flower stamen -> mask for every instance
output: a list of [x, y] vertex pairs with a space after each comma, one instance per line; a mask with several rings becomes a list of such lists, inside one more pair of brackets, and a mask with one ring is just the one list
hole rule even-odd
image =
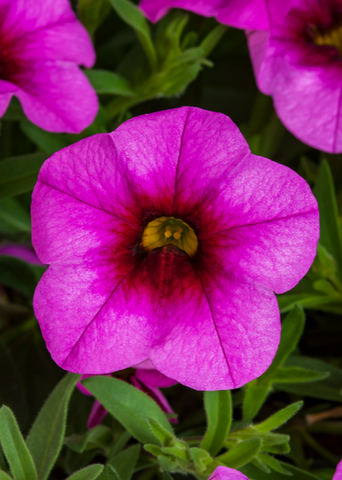
[[191, 257], [197, 252], [198, 244], [197, 236], [192, 228], [182, 220], [171, 217], [165, 217], [165, 216], [149, 222], [144, 231], [141, 240], [141, 247], [150, 252], [151, 251], [156, 248], [164, 247], [171, 244], [176, 246]]
[[310, 26], [310, 31], [312, 39], [315, 44], [319, 46], [326, 46], [335, 47], [340, 53], [342, 56], [342, 23], [329, 28], [324, 28], [313, 25]]

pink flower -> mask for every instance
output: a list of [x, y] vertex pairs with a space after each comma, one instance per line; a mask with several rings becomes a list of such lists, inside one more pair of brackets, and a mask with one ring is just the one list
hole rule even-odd
[[9, 244], [0, 248], [0, 255], [16, 257], [30, 264], [42, 266], [42, 265], [34, 251], [30, 248], [26, 246], [17, 244]]
[[335, 473], [334, 472], [333, 479], [331, 480], [342, 480], [342, 459], [337, 466]]
[[293, 288], [309, 269], [315, 255], [319, 226], [317, 203], [307, 183], [289, 168], [251, 154], [248, 145], [233, 122], [225, 115], [188, 107], [132, 118], [110, 134], [100, 134], [83, 140], [53, 155], [42, 167], [32, 198], [32, 219], [33, 245], [41, 262], [51, 265], [44, 274], [35, 292], [34, 309], [48, 348], [54, 360], [63, 368], [77, 373], [100, 374], [121, 370], [148, 359], [163, 374], [195, 389], [214, 390], [238, 387], [262, 374], [269, 366], [276, 352], [280, 334], [279, 311], [275, 295]]
[[220, 22], [238, 28], [248, 28], [252, 29], [261, 28], [267, 29], [269, 26], [268, 12], [266, 7], [265, 0], [141, 0], [139, 6], [144, 13], [152, 22], [156, 22], [161, 18], [172, 8], [178, 8], [188, 10], [207, 17], [214, 17]]
[[87, 31], [76, 18], [68, 0], [0, 0], [0, 117], [4, 114], [13, 95], [18, 97], [29, 120], [48, 131], [78, 133], [91, 124], [98, 110], [98, 102], [97, 97], [87, 78], [77, 65], [81, 64], [90, 68], [95, 63], [95, 53]]
[[248, 477], [247, 477], [241, 472], [232, 468], [231, 468], [220, 466], [221, 467], [217, 467], [208, 480], [248, 480]]
[[270, 30], [248, 33], [250, 51], [259, 88], [263, 92], [273, 96], [276, 111], [287, 128], [302, 141], [316, 148], [329, 152], [337, 153], [342, 151], [342, 33], [341, 27], [342, 11], [342, 4], [340, 0], [294, 0], [288, 2], [289, 10], [286, 15], [278, 11], [281, 2], [274, 0], [266, 0], [270, 7]]
[[[159, 389], [174, 386], [177, 382], [172, 379], [165, 376], [156, 370], [151, 363], [150, 361], [148, 366], [146, 361], [141, 363], [143, 364], [136, 365], [134, 374], [129, 374], [125, 376], [126, 380], [138, 389], [145, 392], [148, 395], [156, 402], [165, 413], [174, 413], [167, 399]], [[88, 429], [90, 429], [99, 424], [100, 424], [108, 412], [98, 400], [95, 400], [87, 422]], [[80, 391], [86, 395], [93, 395], [80, 382], [77, 385]], [[173, 423], [177, 423], [177, 419], [171, 418], [168, 420]], [[93, 375], [82, 375], [81, 380], [91, 376]], [[120, 373], [118, 378], [121, 378]], [[112, 376], [109, 373], [108, 376]]]

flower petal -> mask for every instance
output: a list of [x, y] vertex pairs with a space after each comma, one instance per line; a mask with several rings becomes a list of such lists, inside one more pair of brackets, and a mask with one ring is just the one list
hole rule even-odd
[[136, 378], [145, 385], [149, 387], [164, 388], [170, 387], [178, 383], [176, 381], [164, 375], [160, 372], [155, 369], [141, 369], [137, 368], [135, 375]]
[[333, 480], [341, 480], [342, 478], [342, 459], [337, 466], [336, 470], [333, 476]]
[[241, 472], [237, 470], [231, 468], [220, 466], [215, 469], [215, 470], [209, 478], [209, 480], [248, 480], [248, 477], [247, 477]]
[[208, 1], [198, 0], [142, 0], [139, 5], [148, 18], [153, 22], [157, 22], [161, 18], [168, 12], [170, 8], [178, 8], [188, 10], [207, 17], [216, 17], [219, 22], [235, 27], [240, 28], [267, 29], [269, 25], [265, 0], [212, 0]]

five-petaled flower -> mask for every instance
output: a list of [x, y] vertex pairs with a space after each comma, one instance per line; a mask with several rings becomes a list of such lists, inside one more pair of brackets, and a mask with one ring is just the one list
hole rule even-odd
[[0, 117], [4, 114], [13, 95], [20, 99], [25, 115], [34, 123], [45, 130], [56, 132], [78, 133], [92, 123], [98, 110], [98, 102], [96, 94], [85, 75], [77, 65], [81, 64], [90, 68], [95, 63], [95, 53], [87, 31], [77, 19], [68, 0], [0, 0]]
[[287, 13], [277, 0], [266, 0], [273, 7], [270, 11], [270, 31], [262, 31], [248, 32], [250, 51], [259, 88], [264, 93], [272, 95], [277, 113], [287, 128], [302, 141], [316, 148], [329, 152], [342, 152], [342, 3], [338, 0], [293, 0], [287, 4]]
[[32, 198], [33, 245], [41, 261], [50, 265], [35, 291], [34, 308], [49, 350], [54, 360], [65, 369], [84, 374], [102, 374], [124, 369], [148, 359], [163, 374], [195, 389], [217, 390], [238, 387], [262, 374], [269, 366], [276, 352], [280, 335], [279, 310], [274, 292], [282, 293], [292, 288], [307, 272], [314, 258], [319, 234], [319, 224], [317, 203], [307, 183], [296, 173], [284, 166], [251, 154], [248, 145], [233, 122], [225, 115], [188, 107], [132, 118], [110, 134], [100, 134], [83, 140], [53, 155], [42, 167]]

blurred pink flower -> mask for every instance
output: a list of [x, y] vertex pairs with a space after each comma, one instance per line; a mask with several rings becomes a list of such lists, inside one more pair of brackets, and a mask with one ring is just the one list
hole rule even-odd
[[287, 14], [278, 10], [284, 7], [276, 0], [266, 0], [270, 6], [270, 31], [262, 31], [248, 32], [249, 47], [259, 88], [263, 92], [273, 96], [275, 108], [280, 118], [288, 129], [301, 140], [309, 145], [324, 151], [335, 153], [342, 152], [342, 31], [341, 27], [342, 15], [342, 2], [338, 0], [289, 0]]
[[333, 476], [333, 479], [331, 480], [342, 480], [342, 459], [337, 466], [336, 469], [336, 470]]
[[0, 0], [0, 117], [4, 114], [13, 95], [17, 96], [21, 103], [25, 114], [34, 123], [47, 131], [77, 133], [92, 123], [98, 110], [98, 102], [97, 97], [87, 78], [77, 65], [92, 67], [95, 61], [95, 53], [88, 33], [76, 17], [68, 0]]
[[252, 29], [259, 28], [269, 28], [268, 15], [265, 0], [141, 0], [139, 7], [152, 22], [156, 22], [161, 18], [172, 8], [178, 8], [188, 10], [207, 17], [214, 17], [220, 22], [238, 28], [248, 28]]
[[163, 374], [199, 391], [236, 388], [261, 375], [269, 366], [276, 352], [280, 335], [279, 309], [274, 292], [282, 293], [292, 288], [305, 275], [314, 259], [319, 232], [317, 203], [307, 183], [293, 171], [284, 166], [251, 154], [248, 145], [233, 122], [225, 115], [189, 107], [134, 117], [110, 134], [100, 134], [83, 140], [53, 155], [42, 167], [32, 198], [32, 222], [33, 244], [40, 260], [50, 266], [38, 285], [34, 298], [34, 309], [52, 358], [63, 368], [77, 373], [102, 374], [124, 369], [148, 359]]
[[[157, 403], [164, 412], [172, 414], [174, 413], [167, 399], [159, 389], [174, 386], [177, 382], [165, 376], [159, 372], [150, 363], [150, 367], [136, 365], [134, 374], [126, 377], [126, 380], [138, 389], [145, 392], [148, 395]], [[95, 400], [87, 422], [88, 429], [90, 429], [99, 424], [100, 424], [108, 412], [98, 400]], [[82, 380], [93, 375], [83, 375], [77, 385], [80, 391], [86, 395], [92, 395], [81, 383]], [[177, 423], [177, 418], [170, 418], [169, 421], [173, 423]], [[119, 373], [118, 378], [121, 378]], [[107, 376], [111, 376], [109, 373]]]
[[42, 264], [38, 258], [35, 252], [30, 248], [26, 246], [18, 244], [8, 244], [0, 248], [0, 255], [16, 257], [17, 258], [33, 265], [37, 265], [42, 266]]
[[241, 472], [232, 468], [225, 467], [223, 466], [219, 466], [221, 467], [217, 467], [208, 480], [248, 480], [248, 477], [247, 477]]

